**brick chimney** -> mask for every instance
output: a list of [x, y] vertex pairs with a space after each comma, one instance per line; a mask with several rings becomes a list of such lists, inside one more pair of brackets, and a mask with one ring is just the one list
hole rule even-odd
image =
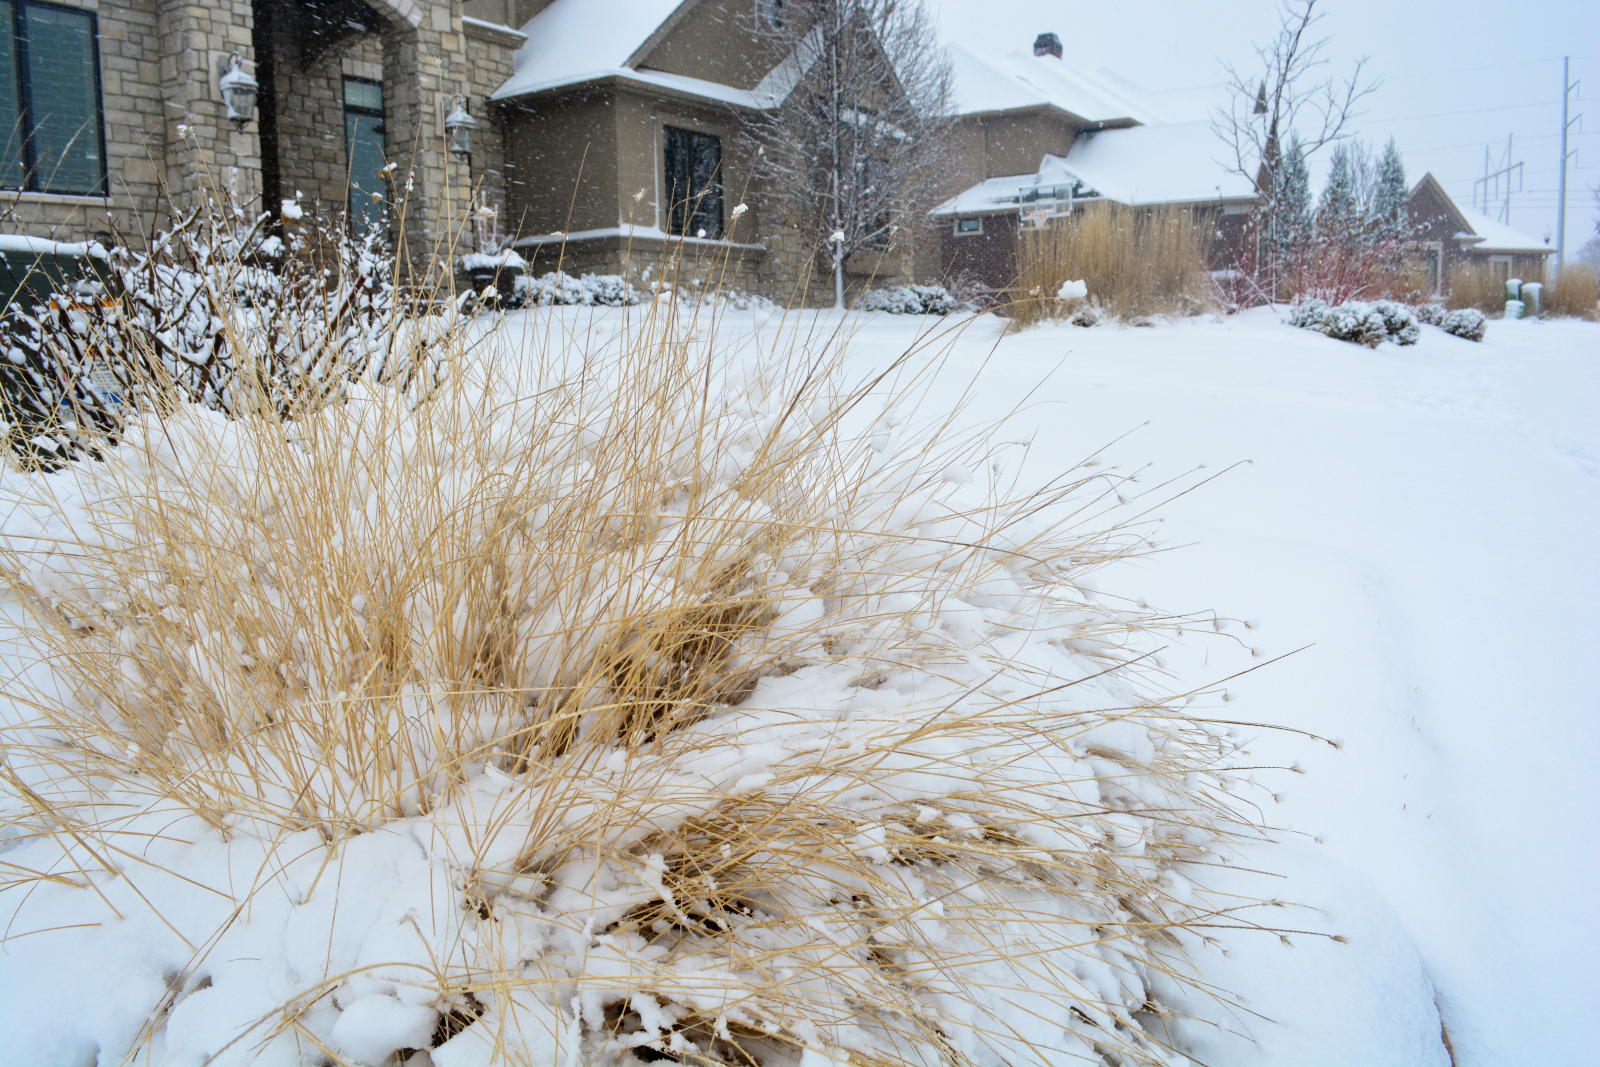
[[1048, 32], [1037, 35], [1033, 48], [1034, 56], [1051, 55], [1058, 59], [1062, 59], [1063, 53], [1062, 43], [1058, 35], [1053, 32]]

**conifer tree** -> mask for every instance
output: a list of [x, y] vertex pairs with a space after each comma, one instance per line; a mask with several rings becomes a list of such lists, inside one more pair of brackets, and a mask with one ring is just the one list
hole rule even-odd
[[1276, 185], [1273, 200], [1273, 236], [1280, 255], [1310, 230], [1311, 223], [1311, 203], [1309, 169], [1306, 162], [1304, 147], [1297, 133], [1293, 134], [1282, 164], [1275, 173]]
[[1385, 149], [1378, 166], [1371, 208], [1372, 220], [1381, 228], [1391, 231], [1398, 231], [1404, 224], [1404, 215], [1407, 190], [1404, 166], [1392, 136]]
[[1330, 162], [1327, 180], [1322, 191], [1318, 207], [1319, 222], [1326, 227], [1341, 228], [1349, 223], [1357, 205], [1357, 191], [1349, 148], [1344, 142], [1335, 145]]

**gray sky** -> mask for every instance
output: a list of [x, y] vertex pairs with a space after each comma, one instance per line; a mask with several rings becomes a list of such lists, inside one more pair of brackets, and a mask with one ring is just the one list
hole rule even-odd
[[[1568, 169], [1568, 250], [1573, 251], [1592, 235], [1598, 214], [1593, 187], [1600, 183], [1600, 3], [1595, 0], [1400, 2], [1393, 0], [1321, 0], [1334, 71], [1347, 71], [1351, 60], [1364, 54], [1383, 85], [1368, 101], [1356, 132], [1379, 146], [1392, 135], [1401, 151], [1411, 183], [1430, 170], [1464, 207], [1472, 203], [1475, 179], [1482, 177], [1486, 144], [1498, 162], [1509, 135], [1515, 134], [1514, 160], [1524, 161], [1522, 189], [1511, 196], [1511, 224], [1538, 239], [1555, 232], [1562, 55], [1572, 55], [1572, 77], [1585, 83], [1573, 112], [1586, 112], [1585, 134], [1574, 136], [1569, 147], [1580, 152]], [[1030, 47], [1036, 33], [1055, 30], [1063, 39], [1066, 60], [1091, 71], [1104, 66], [1145, 89], [1161, 92], [1174, 118], [1196, 118], [1221, 98], [1221, 59], [1251, 70], [1253, 43], [1269, 39], [1279, 22], [1273, 0], [1197, 3], [1192, 0], [1119, 0], [1115, 3], [1065, 3], [1058, 0], [931, 0], [947, 38], [984, 55]], [[1327, 153], [1312, 161], [1313, 177], [1320, 182]]]

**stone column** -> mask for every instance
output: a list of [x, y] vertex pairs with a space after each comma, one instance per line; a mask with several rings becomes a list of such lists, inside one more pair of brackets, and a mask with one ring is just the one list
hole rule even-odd
[[398, 236], [401, 274], [417, 285], [449, 278], [451, 259], [465, 248], [470, 190], [463, 179], [465, 169], [449, 165], [443, 122], [454, 93], [467, 91], [466, 56], [458, 0], [385, 0], [391, 27], [385, 35], [385, 106], [389, 161], [396, 163], [397, 192], [405, 199], [404, 216]]
[[228, 119], [218, 86], [218, 62], [237, 51], [253, 74], [252, 26], [253, 16], [251, 0], [162, 0], [159, 10], [160, 66], [163, 105], [165, 180], [169, 195], [181, 206], [203, 191], [234, 194], [243, 202], [253, 202], [260, 193], [260, 154], [258, 125], [254, 120], [239, 132]]

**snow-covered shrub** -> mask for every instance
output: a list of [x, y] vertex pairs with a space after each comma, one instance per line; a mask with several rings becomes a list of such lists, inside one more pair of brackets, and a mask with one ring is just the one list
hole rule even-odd
[[1407, 305], [1395, 301], [1385, 300], [1374, 301], [1372, 307], [1383, 319], [1388, 339], [1403, 347], [1416, 344], [1420, 338], [1421, 332], [1418, 319]]
[[424, 405], [360, 381], [352, 403], [325, 406], [290, 424], [246, 411], [232, 421], [195, 404], [130, 420], [120, 449], [52, 474], [0, 471], [4, 562], [32, 658], [7, 684], [23, 715], [4, 719], [6, 856], [0, 1040], [16, 1062], [135, 1059], [151, 1043], [171, 1061], [224, 1064], [377, 1063], [428, 1045], [439, 1067], [508, 1059], [621, 1067], [643, 1058], [785, 1067], [816, 1062], [1166, 1065], [1162, 991], [1191, 980], [1180, 958], [1240, 904], [1201, 889], [1233, 824], [1222, 788], [1234, 748], [1222, 730], [1169, 709], [1140, 667], [1153, 617], [1098, 601], [1085, 576], [1130, 548], [1115, 532], [1047, 527], [1032, 516], [1072, 494], [1104, 495], [1116, 482], [1092, 472], [1044, 497], [1010, 499], [980, 440], [946, 441], [895, 409], [857, 421], [873, 395], [818, 370], [811, 348], [735, 363], [661, 300], [601, 351], [567, 351], [541, 332], [499, 364], [462, 363]]
[[857, 304], [858, 311], [882, 311], [892, 314], [922, 314], [947, 315], [957, 307], [956, 301], [944, 287], [927, 285], [910, 285], [871, 290], [863, 294]]
[[1333, 307], [1317, 297], [1307, 297], [1291, 306], [1285, 321], [1290, 325], [1319, 332], [1334, 339], [1376, 347], [1387, 339], [1402, 345], [1415, 344], [1420, 335], [1420, 328], [1408, 308], [1395, 302], [1381, 301], [1372, 304], [1352, 300]]
[[1417, 305], [1413, 308], [1414, 315], [1420, 324], [1442, 327], [1448, 311], [1443, 304], [1436, 302], [1430, 302]]
[[521, 303], [543, 306], [556, 305], [599, 306], [620, 307], [638, 305], [644, 298], [623, 276], [586, 274], [576, 278], [557, 270], [535, 278], [525, 275], [516, 279], [516, 292]]
[[242, 407], [263, 406], [283, 419], [319, 406], [363, 374], [407, 389], [436, 377], [441, 356], [451, 346], [456, 328], [423, 328], [405, 317], [393, 285], [395, 259], [376, 230], [354, 238], [339, 224], [301, 228], [290, 251], [277, 236], [265, 236], [270, 215], [251, 220], [234, 204], [231, 211], [195, 210], [181, 216], [143, 252], [116, 246], [103, 259], [106, 282], [94, 291], [63, 292], [46, 306], [12, 305], [0, 320], [0, 339], [8, 358], [0, 361], [9, 443], [21, 459], [46, 466], [102, 451], [127, 413], [178, 400], [232, 415]]
[[1472, 308], [1463, 308], [1450, 311], [1445, 316], [1441, 325], [1445, 332], [1472, 341], [1482, 341], [1486, 331], [1486, 316], [1479, 310]]

